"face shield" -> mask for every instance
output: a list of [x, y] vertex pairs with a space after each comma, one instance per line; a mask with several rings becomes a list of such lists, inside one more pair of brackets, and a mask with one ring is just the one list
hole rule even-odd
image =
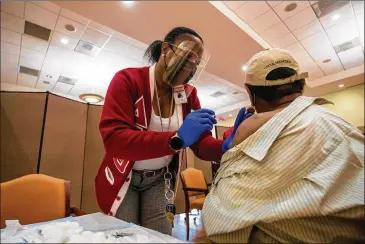
[[173, 87], [180, 86], [185, 84], [189, 84], [188, 88], [185, 88], [185, 92], [187, 97], [188, 97], [193, 89], [194, 85], [198, 80], [208, 61], [210, 56], [201, 44], [193, 41], [184, 41], [177, 45], [169, 44], [173, 54], [168, 57], [164, 56], [165, 66], [165, 71], [163, 77], [164, 82], [168, 84]]

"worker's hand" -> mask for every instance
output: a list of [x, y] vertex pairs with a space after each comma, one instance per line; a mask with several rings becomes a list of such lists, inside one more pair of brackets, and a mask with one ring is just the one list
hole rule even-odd
[[232, 145], [233, 137], [234, 139], [237, 130], [241, 123], [248, 118], [252, 116], [255, 111], [252, 106], [248, 108], [242, 108], [239, 112], [235, 121], [234, 128], [232, 132], [227, 139], [223, 142], [222, 146], [222, 150], [224, 153], [230, 149]]
[[214, 111], [207, 109], [201, 109], [193, 112], [188, 115], [179, 129], [177, 133], [179, 137], [183, 140], [185, 149], [195, 143], [204, 132], [212, 130], [213, 125], [217, 123], [216, 119], [213, 116], [215, 115]]

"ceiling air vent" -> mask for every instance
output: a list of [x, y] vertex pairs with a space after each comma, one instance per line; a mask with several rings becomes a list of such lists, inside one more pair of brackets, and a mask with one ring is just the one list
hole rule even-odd
[[57, 82], [73, 85], [75, 85], [77, 81], [77, 79], [73, 79], [68, 77], [60, 76], [58, 80], [57, 81]]
[[215, 98], [225, 95], [226, 94], [220, 91], [218, 91], [210, 95], [211, 96]]
[[317, 17], [320, 18], [329, 14], [337, 10], [350, 3], [350, 1], [345, 1], [327, 0], [321, 0], [311, 5]]
[[334, 48], [336, 52], [336, 53], [340, 53], [348, 50], [358, 46], [361, 45], [361, 41], [360, 41], [359, 37], [356, 37], [356, 38], [341, 44], [334, 46]]
[[31, 36], [47, 41], [48, 41], [51, 33], [51, 30], [47, 28], [43, 27], [27, 21], [25, 21], [24, 29], [24, 33]]
[[41, 71], [35, 69], [27, 68], [29, 67], [20, 66], [19, 69], [19, 73], [25, 74], [37, 77], [39, 76], [39, 72]]
[[75, 51], [82, 53], [89, 56], [94, 57], [100, 52], [101, 48], [98, 47], [94, 45], [80, 40], [78, 44], [75, 49]]

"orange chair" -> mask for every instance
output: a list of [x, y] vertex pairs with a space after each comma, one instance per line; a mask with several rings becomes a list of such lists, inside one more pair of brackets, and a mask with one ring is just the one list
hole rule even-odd
[[73, 212], [76, 215], [84, 215], [84, 212], [76, 208], [70, 208], [70, 182], [63, 180], [40, 174], [31, 174], [7, 182], [1, 183], [1, 228], [5, 228], [5, 220], [18, 220], [23, 225], [42, 222], [49, 221], [70, 216]]
[[[186, 230], [187, 234], [187, 240], [189, 240], [189, 228], [190, 230], [189, 221], [189, 213], [191, 209], [202, 210], [205, 198], [209, 191], [208, 186], [205, 179], [202, 171], [194, 168], [188, 168], [181, 173], [181, 179], [184, 193], [185, 197]], [[199, 198], [191, 200], [189, 198], [194, 196]]]

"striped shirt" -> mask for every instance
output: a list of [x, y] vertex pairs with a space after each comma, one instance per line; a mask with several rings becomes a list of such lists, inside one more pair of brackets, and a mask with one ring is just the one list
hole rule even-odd
[[354, 239], [365, 239], [364, 216], [364, 137], [358, 129], [321, 106], [327, 100], [302, 96], [298, 98], [287, 107], [275, 115], [263, 126], [240, 144], [229, 151], [223, 156], [221, 166], [214, 180], [212, 188], [204, 203], [203, 219], [207, 234], [212, 241], [228, 243], [303, 242], [321, 243], [332, 242], [347, 242]]

